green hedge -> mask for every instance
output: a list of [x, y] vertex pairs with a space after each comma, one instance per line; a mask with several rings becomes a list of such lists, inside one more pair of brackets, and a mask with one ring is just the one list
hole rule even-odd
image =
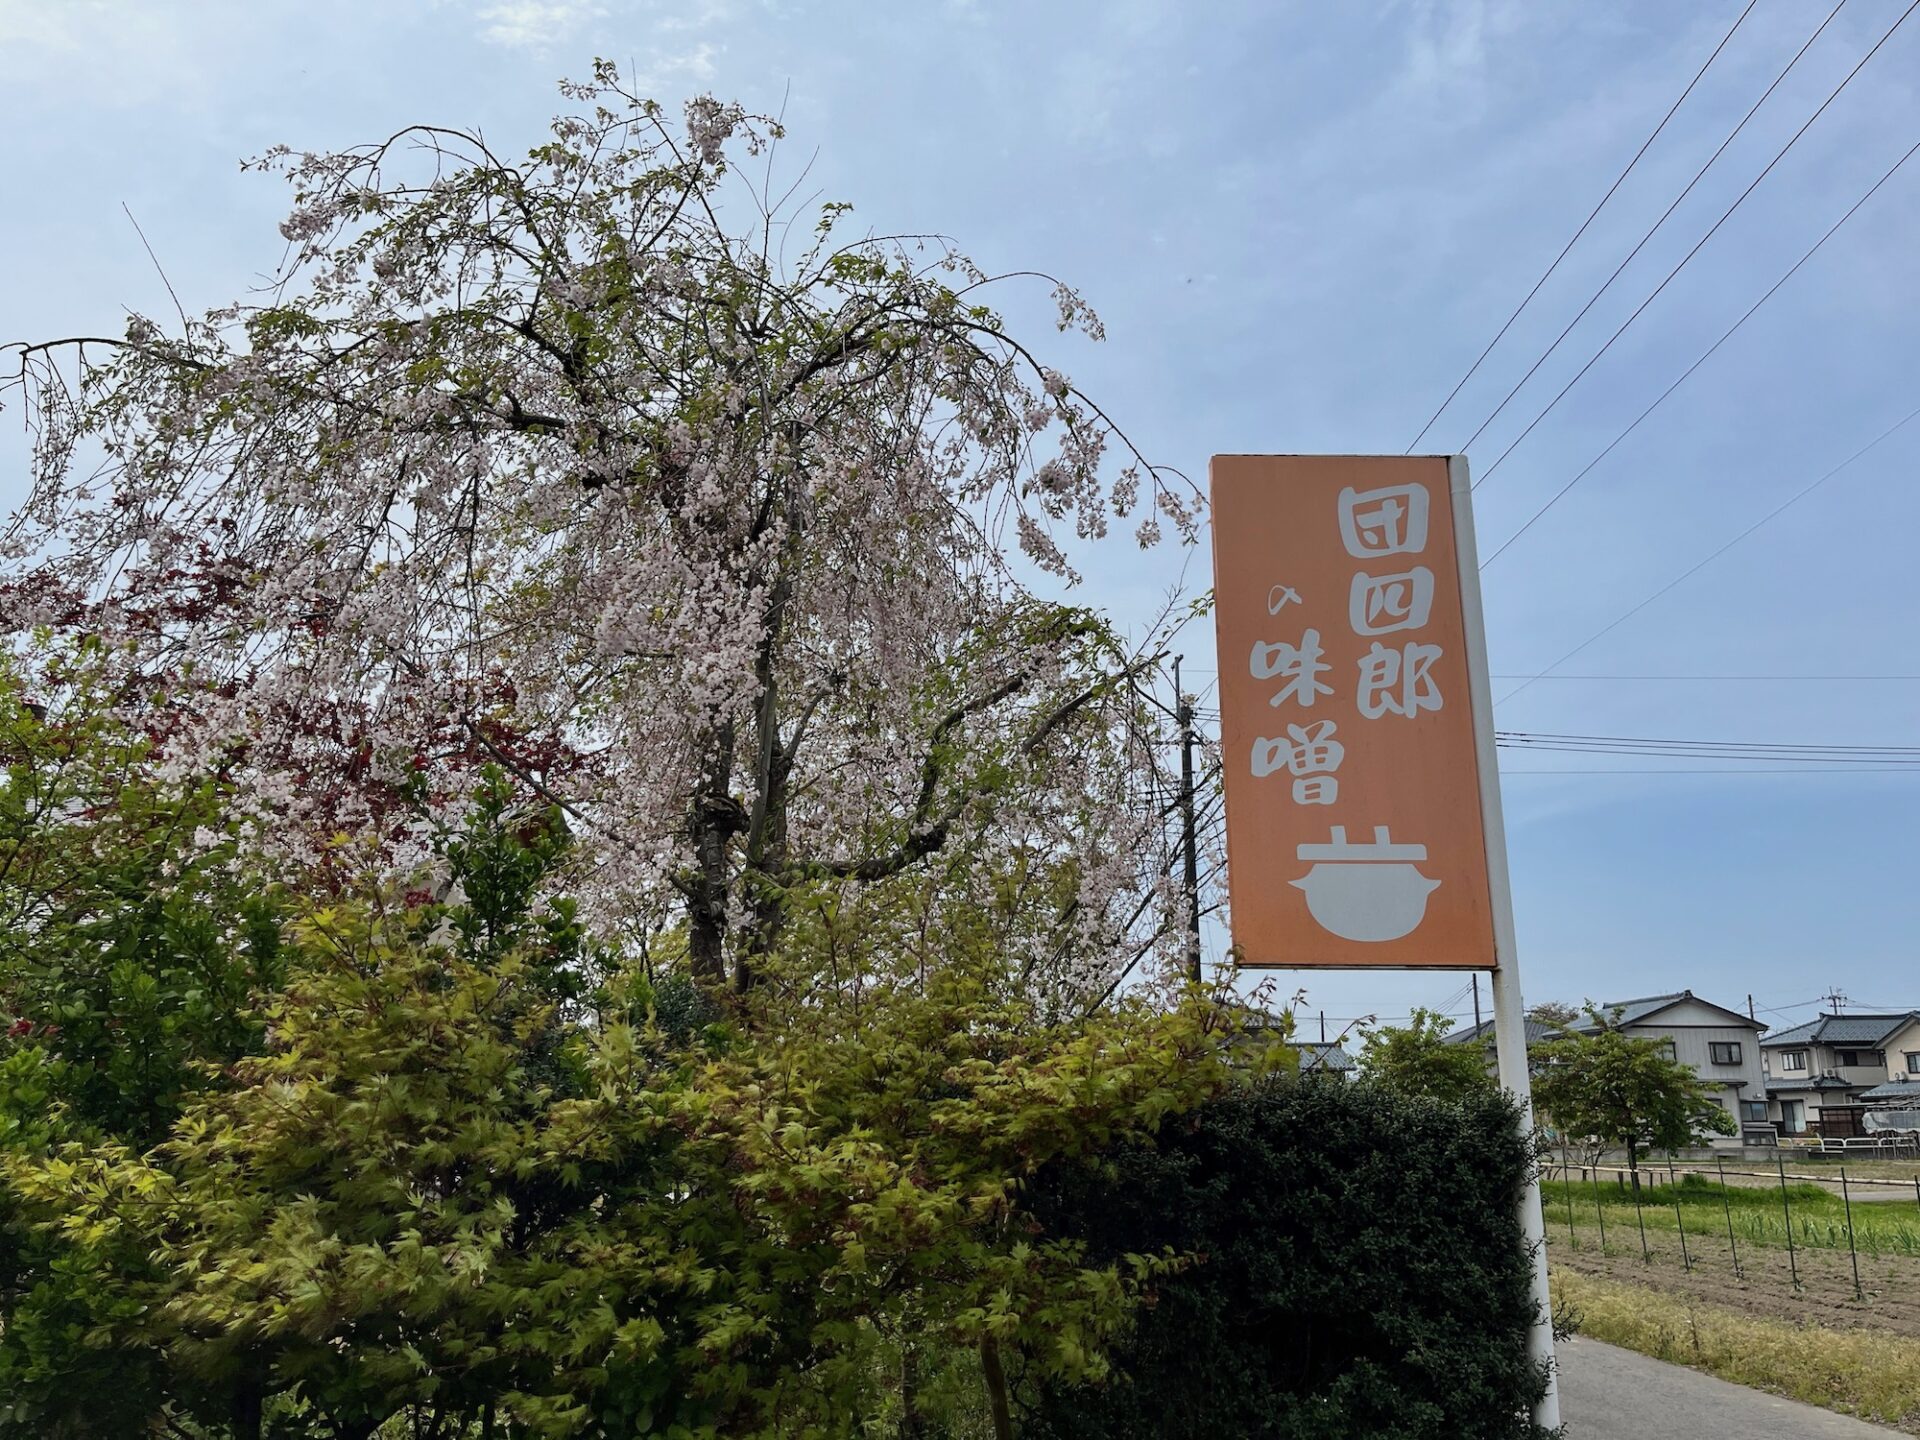
[[1525, 1353], [1533, 1306], [1514, 1202], [1530, 1159], [1504, 1095], [1448, 1104], [1333, 1080], [1282, 1081], [1228, 1098], [1168, 1130], [1156, 1146], [1113, 1155], [1101, 1172], [1056, 1172], [1040, 1177], [1031, 1199], [1046, 1229], [1084, 1237], [1102, 1257], [1172, 1249], [1200, 1254], [1203, 1262], [1162, 1286], [1119, 1361], [1125, 1376], [1099, 1388], [1028, 1393], [1024, 1440], [1342, 1440], [1379, 1437], [1431, 1440], [1542, 1435], [1525, 1417], [1544, 1381]]

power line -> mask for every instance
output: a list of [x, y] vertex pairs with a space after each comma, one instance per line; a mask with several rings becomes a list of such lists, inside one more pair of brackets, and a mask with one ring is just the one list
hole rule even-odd
[[1572, 742], [1632, 746], [1757, 749], [1798, 752], [1827, 751], [1850, 754], [1895, 754], [1920, 756], [1920, 746], [1880, 746], [1825, 744], [1797, 742], [1749, 742], [1526, 732], [1496, 731], [1497, 739], [1518, 743], [1534, 742]]
[[1728, 741], [1515, 732], [1496, 732], [1496, 746], [1511, 751], [1670, 758], [1694, 760], [1752, 761], [1799, 766], [1812, 765], [1838, 770], [1869, 769], [1882, 773], [1894, 769], [1920, 769], [1920, 747]]
[[1806, 1002], [1794, 1002], [1778, 1007], [1759, 1005], [1755, 1008], [1777, 1015], [1787, 1015], [1790, 1011], [1812, 1007], [1820, 1005], [1827, 997], [1821, 996]]
[[1459, 449], [1464, 453], [1506, 408], [1544, 363], [1549, 359], [1660, 229], [1761, 108], [1844, 6], [1847, 0], [1840, 0], [1715, 150], [1694, 174], [1685, 186], [1548, 347]]
[[1912, 0], [1909, 6], [1803, 124], [1713, 225], [1597, 351], [1507, 447], [1475, 484], [1475, 488], [1486, 481], [1580, 381], [1739, 208], [1881, 48], [1920, 5], [1920, 0]]
[[1920, 674], [1578, 674], [1553, 675], [1493, 674], [1490, 678], [1497, 680], [1620, 682], [1896, 682], [1920, 681]]
[[1564, 654], [1542, 671], [1528, 678], [1495, 703], [1506, 704], [1539, 680], [1546, 678], [1568, 660], [1577, 655], [1674, 589], [1831, 479], [1852, 465], [1920, 415], [1920, 407], [1916, 407], [1865, 445], [1770, 511], [1682, 573]]
[[1479, 567], [1483, 571], [1503, 554], [1615, 449], [1770, 299], [1883, 186], [1920, 150], [1918, 142], [1911, 147], [1731, 326], [1624, 429], [1496, 549]]
[[1882, 773], [1905, 769], [1920, 770], [1920, 757], [1811, 755], [1758, 751], [1693, 751], [1678, 749], [1611, 747], [1543, 744], [1519, 745], [1503, 741], [1500, 747], [1514, 753], [1538, 753], [1647, 758], [1671, 758], [1699, 762], [1704, 760], [1751, 761], [1793, 765], [1794, 769], [1809, 765], [1822, 766], [1840, 772], [1867, 770]]
[[1816, 756], [1752, 751], [1709, 752], [1647, 748], [1561, 746], [1552, 744], [1514, 745], [1503, 742], [1500, 747], [1512, 753], [1617, 756], [1640, 759], [1668, 758], [1692, 761], [1749, 761], [1791, 765], [1794, 769], [1819, 765], [1835, 772], [1870, 771], [1877, 773], [1888, 773], [1898, 770], [1920, 770], [1920, 759], [1883, 756], [1844, 757], [1820, 755]]
[[1758, 0], [1750, 0], [1650, 134], [1554, 259], [1441, 403], [1407, 448], [1406, 453], [1411, 453], [1450, 405], [1551, 276], [1634, 169], [1753, 10]]
[[1535, 775], [1723, 775], [1733, 776], [1754, 775], [1853, 775], [1893, 773], [1920, 774], [1920, 766], [1895, 766], [1880, 768], [1854, 766], [1823, 769], [1802, 766], [1785, 768], [1554, 768], [1500, 769], [1502, 778]]

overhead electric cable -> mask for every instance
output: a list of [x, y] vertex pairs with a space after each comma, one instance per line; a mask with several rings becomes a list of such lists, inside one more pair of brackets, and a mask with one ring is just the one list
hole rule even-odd
[[1704, 352], [1673, 381], [1626, 427], [1489, 555], [1478, 567], [1483, 571], [1496, 560], [1597, 466], [1738, 330], [1883, 186], [1920, 150], [1919, 142], [1905, 152], [1809, 249]]
[[1840, 0], [1833, 8], [1668, 206], [1547, 348], [1533, 363], [1458, 451], [1465, 452], [1506, 408], [1544, 363], [1549, 359], [1672, 215], [1798, 63], [1847, 2]]
[[1784, 768], [1620, 768], [1613, 767], [1584, 769], [1552, 768], [1500, 769], [1501, 777], [1534, 775], [1804, 775], [1920, 774], [1920, 767], [1898, 766], [1877, 769], [1865, 767], [1851, 767], [1824, 769], [1803, 766]]
[[1563, 664], [1586, 649], [1674, 589], [1870, 452], [1920, 415], [1920, 407], [1916, 407], [1870, 441], [1696, 563], [1562, 655], [1543, 670], [1529, 677], [1498, 700], [1495, 704], [1506, 704], [1539, 680], [1547, 678]]
[[1800, 751], [1825, 750], [1846, 752], [1905, 753], [1920, 756], [1920, 746], [1900, 745], [1866, 745], [1812, 742], [1761, 742], [1691, 739], [1516, 731], [1496, 731], [1497, 736], [1521, 740], [1536, 739], [1634, 745], [1757, 748]]
[[1503, 736], [1496, 742], [1502, 748], [1549, 750], [1569, 752], [1630, 755], [1651, 754], [1675, 757], [1764, 759], [1799, 762], [1920, 764], [1920, 754], [1893, 749], [1850, 752], [1836, 749], [1692, 744], [1681, 742], [1667, 744], [1651, 742], [1635, 744], [1573, 741], [1554, 736], [1518, 737]]
[[1547, 680], [1579, 682], [1904, 682], [1920, 681], [1920, 674], [1557, 674], [1529, 675], [1510, 673], [1496, 673], [1489, 678], [1496, 680]]
[[1475, 482], [1474, 489], [1485, 482], [1610, 349], [1741, 206], [1882, 47], [1920, 5], [1920, 0], [1913, 1], [1736, 199], [1629, 316]]
[[1628, 163], [1525, 296], [1441, 403], [1406, 449], [1410, 454], [1447, 409], [1563, 261], [1637, 165], [1753, 10], [1758, 0], [1750, 0]]

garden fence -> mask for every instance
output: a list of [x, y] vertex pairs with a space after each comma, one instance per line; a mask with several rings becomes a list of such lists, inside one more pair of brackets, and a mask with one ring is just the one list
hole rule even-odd
[[[1844, 1164], [1826, 1175], [1789, 1169], [1783, 1153], [1769, 1170], [1740, 1165], [1662, 1162], [1635, 1167], [1582, 1161], [1564, 1152], [1547, 1165], [1550, 1245], [1564, 1233], [1570, 1251], [1578, 1253], [1597, 1244], [1602, 1257], [1637, 1251], [1643, 1265], [1678, 1264], [1689, 1274], [1702, 1267], [1729, 1267], [1735, 1280], [1747, 1284], [1778, 1283], [1778, 1259], [1784, 1250], [1786, 1281], [1797, 1294], [1803, 1287], [1812, 1257], [1847, 1255], [1847, 1267], [1837, 1278], [1859, 1304], [1871, 1304], [1876, 1295], [1894, 1287], [1906, 1298], [1920, 1278], [1920, 1267], [1889, 1284], [1887, 1267], [1920, 1260], [1920, 1171], [1902, 1178], [1856, 1175]], [[1869, 1261], [1869, 1284], [1862, 1280], [1862, 1255]]]

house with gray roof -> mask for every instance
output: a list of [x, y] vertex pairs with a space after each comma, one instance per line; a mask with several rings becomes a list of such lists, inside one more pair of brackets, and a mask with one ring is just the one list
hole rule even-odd
[[[1494, 1045], [1494, 1022], [1489, 1018], [1483, 1021], [1448, 1033], [1444, 1042], [1450, 1044], [1462, 1044], [1478, 1042], [1490, 1048]], [[1525, 1020], [1526, 1042], [1529, 1048], [1558, 1038], [1560, 1032], [1558, 1028], [1529, 1016]]]
[[1351, 1080], [1358, 1079], [1357, 1063], [1339, 1042], [1318, 1042], [1294, 1040], [1289, 1042], [1298, 1052], [1299, 1069], [1304, 1073], [1324, 1071]]
[[[1664, 1040], [1669, 1058], [1688, 1066], [1715, 1094], [1715, 1098], [1736, 1123], [1736, 1133], [1769, 1128], [1760, 1046], [1766, 1026], [1744, 1012], [1707, 1001], [1688, 990], [1609, 1003], [1601, 1007], [1603, 1013], [1617, 1014], [1616, 1027], [1636, 1037]], [[1573, 1028], [1590, 1033], [1595, 1027], [1589, 1022]]]
[[1920, 1010], [1869, 1014], [1822, 1013], [1809, 1022], [1775, 1032], [1761, 1042], [1769, 1117], [1785, 1135], [1818, 1132], [1822, 1107], [1872, 1104], [1920, 1103]]
[[[1598, 1008], [1621, 1030], [1633, 1037], [1663, 1041], [1668, 1057], [1688, 1066], [1714, 1091], [1716, 1101], [1730, 1114], [1741, 1130], [1769, 1128], [1767, 1105], [1758, 1040], [1767, 1027], [1745, 1013], [1704, 1000], [1690, 990], [1605, 1003]], [[1448, 1036], [1450, 1043], [1483, 1043], [1491, 1054], [1494, 1030], [1490, 1021]], [[1531, 1018], [1527, 1022], [1528, 1048], [1556, 1039], [1560, 1030]], [[1592, 1033], [1597, 1027], [1589, 1020], [1566, 1027], [1580, 1033]]]

